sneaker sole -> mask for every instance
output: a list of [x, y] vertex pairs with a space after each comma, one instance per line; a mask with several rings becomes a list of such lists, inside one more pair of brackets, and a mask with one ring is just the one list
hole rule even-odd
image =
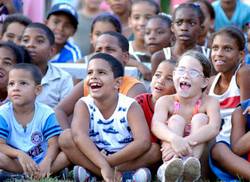
[[73, 171], [73, 178], [75, 182], [80, 182], [79, 177], [78, 179], [78, 174], [79, 166], [74, 166]]
[[175, 159], [173, 159], [167, 166], [165, 170], [165, 175], [164, 173], [165, 178], [165, 182], [175, 182], [182, 174], [184, 169], [183, 167], [183, 163], [181, 159], [177, 158]]
[[184, 164], [183, 181], [194, 181], [198, 180], [201, 174], [201, 166], [199, 160], [195, 158], [189, 158], [191, 159], [187, 159], [187, 160]]

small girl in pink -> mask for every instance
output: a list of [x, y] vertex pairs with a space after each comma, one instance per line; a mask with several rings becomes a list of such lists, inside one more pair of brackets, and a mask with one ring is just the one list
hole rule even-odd
[[214, 98], [207, 95], [203, 92], [207, 86], [211, 70], [211, 66], [209, 61], [202, 53], [192, 50], [185, 52], [179, 59], [177, 66], [173, 73], [173, 79], [176, 91], [176, 94], [163, 96], [157, 100], [155, 107], [155, 111], [152, 122], [152, 131], [164, 144], [162, 147], [162, 158], [164, 162], [157, 172], [158, 178], [162, 181], [175, 181], [183, 176], [183, 180], [194, 181], [200, 178], [201, 168], [199, 160], [206, 142], [210, 140], [218, 134], [220, 126], [219, 102]]

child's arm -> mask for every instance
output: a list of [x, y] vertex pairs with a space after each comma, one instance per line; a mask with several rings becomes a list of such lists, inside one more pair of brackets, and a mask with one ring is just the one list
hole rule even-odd
[[237, 84], [240, 89], [240, 97], [241, 101], [242, 101], [246, 100], [250, 98], [250, 91], [249, 93], [250, 88], [250, 84], [248, 83], [250, 79], [250, 67], [247, 65], [243, 65], [239, 70], [237, 73]]
[[46, 155], [42, 162], [39, 164], [40, 174], [38, 177], [38, 179], [46, 177], [48, 177], [50, 174], [52, 163], [56, 158], [58, 153], [59, 153], [58, 136], [53, 136], [55, 137], [51, 137], [48, 141], [48, 147]]
[[129, 109], [128, 114], [128, 123], [132, 133], [133, 137], [134, 140], [121, 150], [107, 157], [108, 160], [110, 165], [114, 167], [121, 164], [125, 162], [131, 161], [136, 158], [140, 156], [149, 149], [149, 148], [151, 144], [150, 139], [150, 135], [147, 123], [143, 112], [140, 106], [137, 102], [134, 102]]
[[239, 107], [233, 112], [232, 117], [232, 122], [231, 139], [232, 151], [236, 154], [240, 156], [241, 156], [249, 152], [250, 150], [250, 132], [247, 132], [246, 134], [246, 119], [242, 113], [243, 110]]
[[211, 96], [206, 96], [206, 101], [205, 99], [206, 107], [206, 112], [208, 116], [209, 119], [208, 124], [205, 125], [201, 127], [194, 133], [186, 137], [189, 141], [196, 143], [194, 144], [199, 144], [204, 143], [210, 140], [216, 136], [219, 132], [220, 126], [221, 125], [220, 110], [219, 101], [213, 97]]
[[163, 141], [169, 142], [171, 145], [176, 154], [180, 156], [184, 156], [189, 154], [192, 152], [191, 147], [187, 140], [180, 136], [170, 130], [166, 123], [168, 119], [168, 113], [170, 109], [174, 105], [172, 100], [171, 98], [170, 100], [168, 96], [161, 96], [157, 101], [155, 107], [155, 111], [152, 120], [152, 131], [155, 135], [156, 136]]
[[0, 153], [2, 153], [9, 157], [14, 159], [18, 159], [19, 162], [22, 168], [24, 173], [29, 175], [32, 176], [36, 175], [38, 173], [39, 169], [36, 163], [35, 162], [29, 155], [22, 151], [17, 149], [13, 148], [6, 144], [6, 141], [4, 139], [0, 138]]
[[72, 136], [75, 143], [81, 152], [92, 162], [98, 167], [100, 168], [102, 176], [103, 177], [105, 181], [112, 181], [114, 178], [114, 171], [111, 167], [110, 165], [105, 158], [97, 148], [95, 144], [92, 141], [89, 136], [89, 121], [90, 123], [89, 116], [89, 112], [87, 107], [85, 103], [81, 100], [79, 100], [76, 104], [74, 110], [73, 118], [72, 123]]

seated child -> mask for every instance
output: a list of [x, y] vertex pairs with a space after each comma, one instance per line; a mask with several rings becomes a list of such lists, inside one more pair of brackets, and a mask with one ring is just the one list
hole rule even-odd
[[[146, 120], [149, 127], [151, 130], [151, 123], [154, 112], [154, 107], [156, 102], [161, 96], [174, 94], [175, 90], [173, 82], [173, 74], [172, 74], [175, 67], [175, 62], [170, 60], [167, 60], [160, 63], [155, 73], [152, 78], [151, 87], [151, 93], [147, 93], [141, 94], [139, 95], [135, 98], [142, 108], [143, 109]], [[140, 163], [140, 161], [136, 162], [140, 164], [145, 164], [150, 167], [160, 161], [161, 157], [161, 155], [159, 141], [152, 132], [150, 132], [151, 136], [151, 142], [152, 142], [150, 150], [141, 158], [143, 159]]]
[[211, 70], [211, 66], [209, 60], [201, 53], [197, 51], [191, 50], [183, 54], [178, 60], [178, 64], [173, 73], [173, 79], [176, 91], [176, 94], [163, 96], [158, 99], [155, 106], [155, 111], [152, 122], [152, 131], [161, 141], [169, 144], [162, 147], [162, 156], [164, 163], [158, 170], [158, 178], [162, 181], [175, 181], [182, 176], [184, 181], [194, 181], [200, 178], [201, 168], [199, 159], [202, 154], [205, 144], [219, 133], [220, 123], [219, 102], [211, 96], [208, 96], [203, 92], [207, 86]]
[[57, 121], [54, 111], [46, 105], [36, 102], [35, 101], [36, 97], [40, 92], [42, 88], [41, 85], [42, 73], [35, 65], [24, 63], [16, 64], [9, 73], [8, 90], [8, 94], [10, 101], [3, 105], [0, 109], [0, 169], [11, 172], [25, 174], [36, 179], [39, 179], [51, 175], [51, 167], [58, 154], [59, 150], [57, 139], [61, 131], [61, 129]]
[[0, 105], [1, 105], [5, 103], [9, 100], [7, 96], [8, 95], [7, 93], [8, 77], [10, 69], [11, 71], [12, 66], [18, 63], [29, 62], [30, 62], [30, 58], [26, 50], [25, 51], [22, 47], [18, 46], [11, 42], [1, 42], [0, 45], [0, 70], [1, 75], [0, 80]]
[[150, 182], [151, 178], [150, 171], [146, 168], [141, 168], [134, 172], [126, 172], [129, 170], [136, 170], [135, 166], [127, 166], [126, 163], [131, 163], [139, 158], [149, 149], [150, 145], [149, 130], [142, 110], [136, 101], [132, 98], [119, 94], [119, 88], [124, 74], [124, 70], [122, 64], [117, 59], [110, 55], [103, 53], [98, 53], [90, 58], [88, 66], [87, 84], [88, 84], [90, 95], [80, 98], [75, 106], [72, 124], [70, 129], [65, 130], [60, 137], [59, 142], [63, 151], [74, 165], [80, 165], [74, 167], [74, 177], [75, 181], [84, 181], [94, 179], [99, 176], [105, 181], [117, 181], [123, 172], [122, 180], [125, 181], [127, 180], [139, 182]]
[[28, 26], [32, 22], [29, 18], [21, 14], [11, 14], [13, 15], [8, 15], [6, 19], [4, 21], [2, 26], [1, 39], [3, 41], [11, 41], [19, 45], [20, 44], [23, 32], [27, 25]]
[[79, 47], [76, 45], [71, 41], [69, 41], [69, 38], [73, 36], [77, 29], [78, 21], [78, 15], [76, 11], [70, 4], [64, 3], [60, 3], [56, 4], [50, 9], [45, 22], [48, 27], [52, 30], [55, 36], [55, 52], [52, 59], [50, 60], [51, 62], [64, 63], [69, 62], [73, 63], [82, 58], [82, 56]]
[[32, 23], [28, 25], [24, 31], [22, 39], [21, 44], [26, 47], [32, 59], [32, 63], [38, 66], [42, 72], [43, 76], [41, 84], [43, 88], [41, 92], [37, 97], [37, 101], [44, 103], [48, 105], [53, 108], [70, 92], [73, 87], [73, 80], [70, 74], [48, 62], [52, 54], [54, 46], [54, 35], [52, 31], [45, 25], [40, 23]]

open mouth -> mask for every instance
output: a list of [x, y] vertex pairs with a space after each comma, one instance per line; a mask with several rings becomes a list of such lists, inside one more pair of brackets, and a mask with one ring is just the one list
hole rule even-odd
[[90, 87], [92, 90], [101, 88], [101, 84], [99, 83], [92, 83], [91, 82]]
[[191, 86], [191, 84], [187, 82], [183, 81], [181, 82], [180, 83], [180, 88], [183, 90], [188, 90]]

